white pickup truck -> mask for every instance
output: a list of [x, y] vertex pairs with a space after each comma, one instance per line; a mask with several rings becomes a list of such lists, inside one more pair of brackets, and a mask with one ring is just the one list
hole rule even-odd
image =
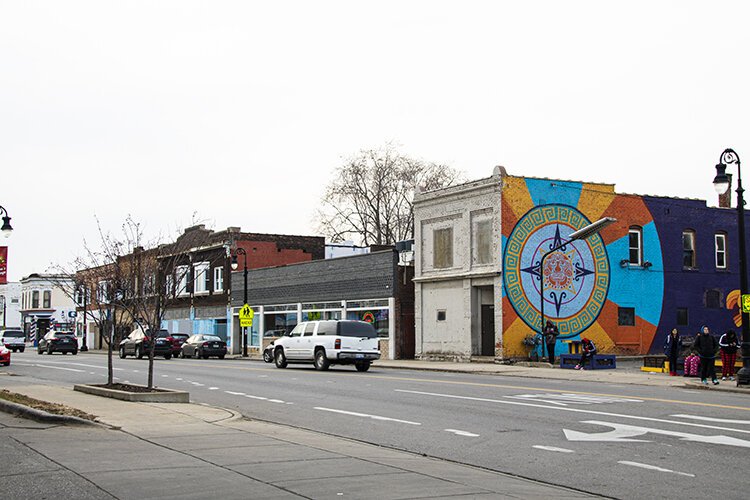
[[288, 335], [274, 341], [273, 357], [277, 368], [285, 368], [288, 363], [314, 363], [316, 370], [327, 370], [331, 364], [353, 364], [358, 371], [363, 372], [369, 369], [372, 361], [380, 358], [379, 343], [375, 329], [370, 323], [350, 320], [324, 320], [299, 323]]
[[0, 331], [0, 340], [6, 347], [14, 352], [19, 351], [24, 353], [25, 347], [25, 334], [22, 329], [12, 328], [8, 328]]

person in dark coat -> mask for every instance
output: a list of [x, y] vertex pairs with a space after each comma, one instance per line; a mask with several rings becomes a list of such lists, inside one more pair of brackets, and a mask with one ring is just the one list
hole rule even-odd
[[677, 329], [678, 328], [673, 328], [669, 335], [667, 336], [664, 348], [664, 352], [669, 362], [670, 372], [670, 376], [677, 376], [677, 361], [682, 345], [682, 341]]
[[556, 325], [555, 325], [549, 320], [547, 320], [544, 330], [544, 336], [549, 358], [549, 362], [554, 365], [555, 361], [555, 349], [557, 338], [559, 334], [559, 331]]
[[580, 363], [574, 368], [577, 370], [584, 370], [586, 365], [593, 357], [597, 351], [596, 347], [592, 340], [585, 337], [581, 338], [581, 349], [582, 353]]
[[722, 380], [728, 379], [733, 382], [734, 378], [734, 367], [739, 343], [736, 332], [730, 329], [719, 338], [719, 346], [721, 350], [722, 368]]
[[715, 338], [711, 335], [708, 327], [703, 325], [693, 344], [693, 349], [701, 360], [701, 382], [706, 385], [708, 384], [707, 378], [710, 376], [714, 385], [719, 384], [715, 371], [715, 360], [718, 347], [718, 343]]

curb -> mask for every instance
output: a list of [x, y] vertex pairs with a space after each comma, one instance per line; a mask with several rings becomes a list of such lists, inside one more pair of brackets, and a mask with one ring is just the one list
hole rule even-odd
[[24, 418], [31, 419], [42, 423], [63, 424], [85, 425], [94, 426], [103, 426], [100, 423], [73, 416], [52, 414], [47, 412], [9, 401], [0, 398], [0, 411]]

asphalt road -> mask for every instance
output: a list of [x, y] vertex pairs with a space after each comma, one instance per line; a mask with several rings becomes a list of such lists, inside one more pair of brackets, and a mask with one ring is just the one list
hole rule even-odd
[[[258, 361], [228, 360], [156, 359], [155, 376], [157, 386], [190, 390], [191, 400], [239, 410], [248, 417], [267, 420], [487, 468], [617, 498], [717, 496], [727, 498], [746, 498], [750, 480], [744, 470], [744, 462], [750, 455], [750, 397], [741, 394], [683, 389], [494, 376], [371, 368], [367, 373], [357, 373], [353, 367], [333, 367], [327, 372], [317, 372], [311, 366], [294, 365], [282, 370]], [[99, 354], [39, 356], [34, 350], [13, 354], [13, 366], [2, 369], [32, 379], [65, 384], [102, 382], [106, 374], [106, 357]], [[146, 383], [147, 360], [115, 359], [117, 381]]]

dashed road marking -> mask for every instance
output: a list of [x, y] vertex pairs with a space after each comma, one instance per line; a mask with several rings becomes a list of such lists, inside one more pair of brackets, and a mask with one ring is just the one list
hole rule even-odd
[[506, 396], [508, 398], [535, 401], [564, 406], [571, 404], [580, 404], [584, 405], [595, 404], [626, 403], [636, 402], [640, 404], [644, 400], [629, 398], [599, 396], [571, 393], [548, 393], [546, 394], [524, 394], [520, 395]]
[[656, 466], [636, 462], [626, 461], [618, 461], [619, 464], [642, 468], [644, 469], [675, 474], [690, 477], [695, 477], [695, 475], [693, 474], [675, 471], [668, 469]]
[[314, 409], [324, 411], [341, 414], [360, 417], [365, 418], [382, 421], [389, 421], [411, 425], [422, 425], [421, 423], [403, 420], [387, 417], [367, 414], [342, 410], [333, 409], [322, 407], [314, 407]]
[[739, 420], [725, 419], [709, 417], [697, 416], [681, 414], [677, 414], [673, 415], [670, 415], [671, 417], [692, 419], [696, 420], [714, 422], [732, 424], [750, 424], [750, 420]]
[[538, 449], [546, 451], [558, 452], [565, 453], [575, 453], [575, 451], [570, 449], [555, 447], [539, 445], [534, 445], [531, 447]]
[[232, 395], [241, 396], [246, 396], [246, 394], [241, 392], [228, 391], [224, 391], [224, 393]]
[[220, 388], [218, 387], [208, 387], [208, 390], [217, 390]]
[[459, 436], [468, 437], [479, 437], [479, 434], [475, 434], [467, 431], [458, 430], [454, 429], [445, 429], [446, 432], [449, 432]]

